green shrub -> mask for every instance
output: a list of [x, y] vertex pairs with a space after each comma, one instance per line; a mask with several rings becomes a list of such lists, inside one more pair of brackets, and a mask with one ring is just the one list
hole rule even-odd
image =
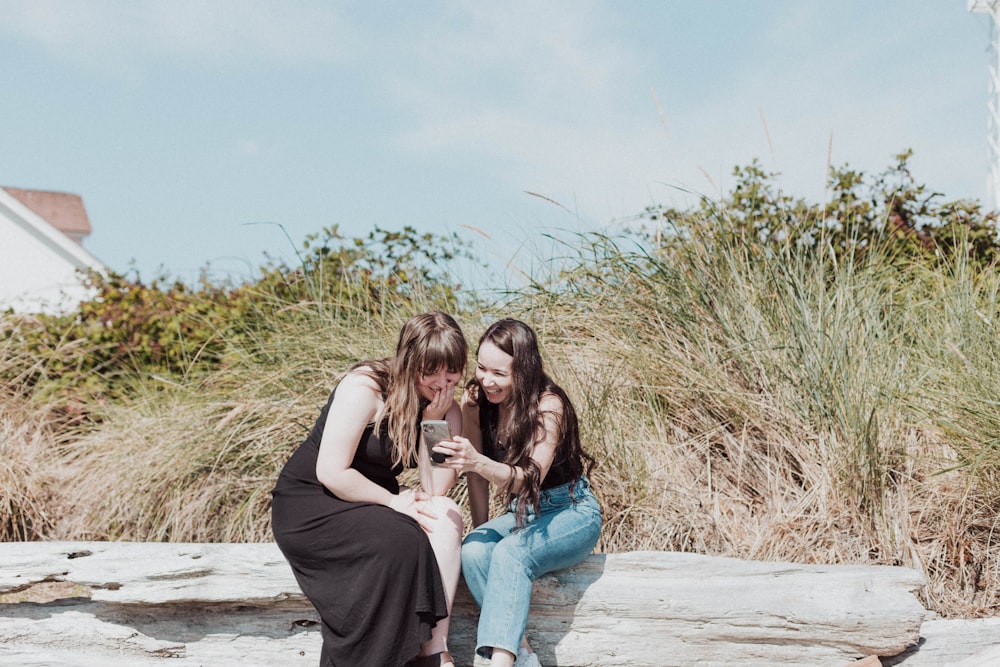
[[943, 195], [916, 182], [909, 169], [910, 150], [897, 155], [895, 164], [872, 178], [847, 166], [832, 168], [828, 179], [829, 199], [823, 203], [810, 203], [783, 193], [777, 183], [778, 174], [765, 172], [756, 160], [747, 166], [734, 168], [735, 187], [719, 202], [703, 199], [698, 207], [687, 211], [653, 206], [645, 212], [643, 224], [636, 231], [642, 237], [664, 247], [695, 234], [703, 241], [735, 242], [751, 248], [762, 247], [774, 253], [794, 248], [810, 248], [819, 262], [832, 256], [842, 263], [874, 251], [903, 261], [947, 262], [959, 247], [975, 267], [983, 268], [993, 265], [1000, 256], [996, 211], [985, 211], [976, 201], [941, 201]]
[[328, 319], [351, 321], [361, 315], [392, 311], [413, 300], [426, 299], [447, 310], [457, 305], [457, 286], [449, 282], [448, 263], [466, 252], [458, 238], [421, 234], [408, 227], [399, 233], [376, 228], [365, 238], [345, 239], [334, 226], [306, 239], [298, 267], [273, 262], [263, 266], [255, 280], [237, 285], [216, 285], [204, 278], [196, 287], [160, 276], [147, 283], [137, 275], [89, 273], [85, 278], [94, 295], [69, 314], [29, 317], [6, 316], [0, 334], [8, 349], [18, 351], [0, 365], [0, 382], [37, 387], [37, 396], [43, 400], [82, 401], [125, 394], [135, 378], [158, 377], [168, 381], [197, 380], [248, 354], [266, 353], [275, 331], [295, 319], [318, 326]]

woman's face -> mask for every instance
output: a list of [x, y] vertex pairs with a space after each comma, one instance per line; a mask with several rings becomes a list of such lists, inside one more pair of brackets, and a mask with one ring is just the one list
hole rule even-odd
[[513, 384], [512, 368], [513, 364], [513, 357], [503, 351], [495, 345], [487, 341], [479, 347], [477, 359], [476, 378], [479, 384], [485, 392], [487, 399], [492, 403], [501, 404], [510, 397]]
[[417, 389], [419, 394], [424, 398], [428, 400], [433, 400], [440, 391], [453, 392], [456, 385], [461, 378], [461, 374], [457, 372], [450, 372], [446, 368], [442, 367], [432, 373], [418, 375], [417, 382]]

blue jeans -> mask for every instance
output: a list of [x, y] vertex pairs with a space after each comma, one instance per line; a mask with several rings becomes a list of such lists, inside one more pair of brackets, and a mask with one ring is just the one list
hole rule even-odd
[[476, 528], [467, 535], [462, 546], [462, 572], [470, 592], [481, 609], [477, 637], [477, 649], [484, 647], [498, 647], [516, 654], [527, 624], [533, 580], [547, 573], [567, 568], [580, 562], [590, 554], [599, 539], [602, 523], [600, 508], [586, 477], [580, 477], [570, 495], [570, 483], [542, 491], [540, 495], [540, 512], [529, 510], [524, 528], [515, 530], [514, 500], [506, 513]]

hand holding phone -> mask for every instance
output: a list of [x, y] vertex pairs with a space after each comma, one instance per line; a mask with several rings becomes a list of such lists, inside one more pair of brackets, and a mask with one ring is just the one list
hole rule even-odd
[[444, 462], [449, 456], [433, 451], [433, 447], [444, 440], [449, 440], [451, 436], [449, 423], [444, 420], [425, 420], [421, 422], [421, 430], [423, 434], [425, 445], [428, 450], [432, 465], [437, 465]]

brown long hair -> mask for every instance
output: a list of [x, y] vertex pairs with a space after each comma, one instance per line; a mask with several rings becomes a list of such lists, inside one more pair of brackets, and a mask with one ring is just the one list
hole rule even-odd
[[555, 395], [562, 404], [561, 416], [558, 422], [559, 436], [552, 466], [564, 466], [573, 483], [593, 468], [594, 460], [582, 447], [577, 416], [571, 401], [565, 392], [544, 370], [536, 335], [532, 328], [519, 320], [508, 318], [493, 323], [479, 339], [478, 348], [488, 341], [512, 357], [512, 384], [504, 419], [500, 422], [498, 406], [489, 402], [481, 388], [476, 392], [484, 438], [492, 444], [495, 452], [498, 444], [503, 442], [507, 449], [504, 462], [523, 469], [524, 481], [517, 506], [517, 525], [523, 525], [528, 506], [538, 510], [541, 482], [540, 470], [531, 457], [535, 444], [544, 434], [544, 414], [538, 406], [545, 393]]
[[393, 463], [407, 465], [416, 458], [419, 432], [418, 423], [422, 408], [428, 402], [418, 394], [417, 383], [420, 375], [433, 373], [444, 366], [448, 371], [464, 374], [468, 357], [468, 345], [460, 327], [451, 315], [440, 311], [418, 314], [406, 321], [400, 332], [395, 353], [392, 357], [357, 363], [351, 370], [358, 369], [376, 381], [384, 398], [383, 405], [373, 419], [377, 436], [384, 422], [393, 444]]

